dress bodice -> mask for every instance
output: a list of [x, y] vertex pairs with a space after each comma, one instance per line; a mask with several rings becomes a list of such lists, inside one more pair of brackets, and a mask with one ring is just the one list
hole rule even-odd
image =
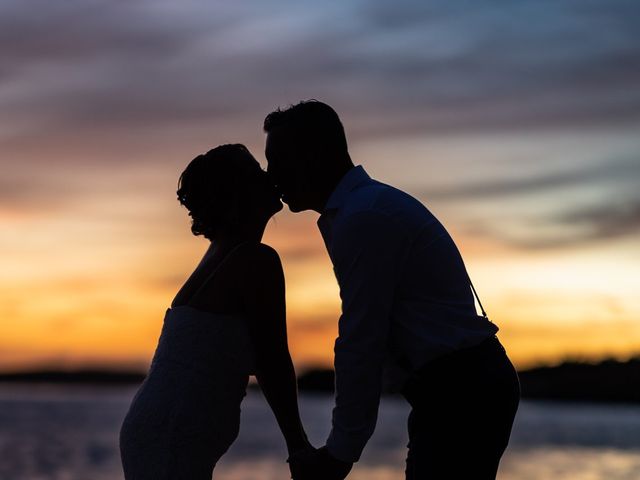
[[166, 309], [162, 330], [151, 366], [151, 370], [161, 363], [168, 362], [208, 376], [222, 370], [232, 370], [247, 374], [253, 373], [255, 369], [253, 350], [246, 322], [241, 316], [233, 314], [224, 314], [208, 312], [188, 305], [181, 305]]
[[167, 309], [157, 347], [147, 376], [134, 396], [120, 431], [120, 449], [126, 479], [145, 480], [211, 480], [214, 466], [238, 435], [240, 422], [240, 405], [246, 394], [248, 376], [254, 371], [253, 350], [244, 317], [237, 315], [215, 314], [184, 305]]

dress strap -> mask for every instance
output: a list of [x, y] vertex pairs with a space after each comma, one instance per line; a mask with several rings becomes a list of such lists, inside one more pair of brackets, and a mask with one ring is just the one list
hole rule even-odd
[[189, 298], [192, 299], [198, 295], [204, 287], [208, 284], [218, 271], [237, 250], [242, 246], [246, 244], [251, 243], [251, 241], [244, 241], [235, 246], [230, 252], [226, 254], [217, 267], [210, 274], [200, 286]]

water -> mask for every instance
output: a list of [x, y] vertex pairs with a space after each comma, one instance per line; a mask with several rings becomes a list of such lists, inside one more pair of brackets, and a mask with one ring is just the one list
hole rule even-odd
[[[122, 480], [117, 442], [119, 426], [136, 387], [103, 387], [9, 386], [0, 386], [0, 480]], [[584, 405], [523, 401], [517, 418], [510, 446], [503, 458], [498, 478], [502, 480], [627, 480], [640, 478], [640, 406]], [[283, 480], [288, 478], [284, 446], [272, 415], [259, 393], [251, 392], [243, 404], [242, 426], [239, 438], [216, 468], [215, 478], [222, 480]], [[382, 402], [379, 422], [375, 433], [349, 478], [356, 480], [380, 480], [403, 479], [407, 407], [401, 399], [386, 399]], [[301, 399], [301, 411], [312, 442], [322, 444], [328, 432], [332, 401], [330, 397], [303, 395]]]

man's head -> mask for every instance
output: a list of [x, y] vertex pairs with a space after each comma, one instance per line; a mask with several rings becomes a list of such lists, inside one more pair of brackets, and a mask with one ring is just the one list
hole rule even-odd
[[266, 116], [264, 123], [264, 130], [267, 134], [265, 154], [268, 162], [268, 171], [277, 185], [282, 195], [282, 200], [289, 205], [290, 211], [297, 212], [310, 209], [321, 211], [328, 197], [339, 180], [353, 165], [349, 156], [344, 128], [336, 112], [329, 106], [316, 100], [307, 100], [283, 110], [279, 109]]

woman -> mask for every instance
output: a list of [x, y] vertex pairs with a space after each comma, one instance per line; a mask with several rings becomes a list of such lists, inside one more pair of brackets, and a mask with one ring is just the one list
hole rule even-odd
[[240, 403], [245, 395], [249, 374], [255, 375], [283, 433], [289, 454], [311, 448], [299, 417], [295, 374], [287, 344], [285, 316], [284, 277], [278, 254], [271, 247], [260, 243], [268, 219], [282, 208], [278, 193], [258, 163], [242, 144], [220, 146], [194, 159], [180, 176], [177, 194], [179, 201], [190, 211], [193, 235], [202, 235], [212, 242], [200, 263], [179, 291], [165, 315], [160, 339], [147, 376], [134, 398], [121, 428], [120, 447], [126, 480], [211, 479], [214, 466], [236, 438], [239, 430]]

